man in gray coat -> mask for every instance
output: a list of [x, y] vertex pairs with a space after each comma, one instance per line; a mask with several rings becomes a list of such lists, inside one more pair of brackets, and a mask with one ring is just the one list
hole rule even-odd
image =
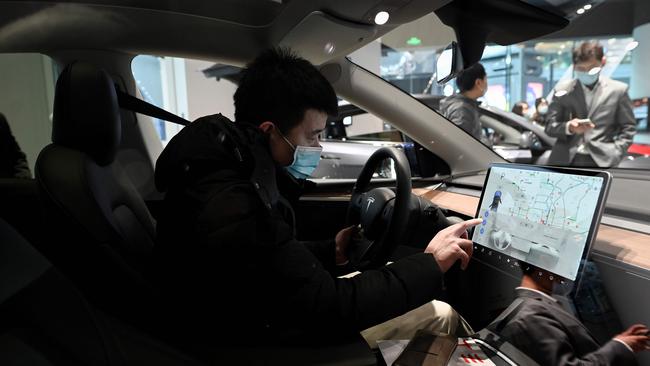
[[462, 71], [456, 78], [456, 83], [460, 93], [444, 98], [440, 104], [440, 111], [445, 117], [480, 141], [489, 145], [481, 125], [477, 99], [481, 97], [486, 93], [488, 88], [486, 72], [483, 66], [479, 62]]
[[549, 164], [604, 168], [617, 166], [631, 144], [636, 130], [636, 123], [632, 109], [632, 103], [627, 92], [628, 88], [627, 84], [599, 75], [605, 63], [603, 48], [600, 44], [592, 42], [584, 42], [573, 51], [573, 62], [576, 79], [559, 83], [554, 90], [554, 95], [549, 107], [548, 122], [545, 129], [547, 134], [557, 139], [549, 159]]

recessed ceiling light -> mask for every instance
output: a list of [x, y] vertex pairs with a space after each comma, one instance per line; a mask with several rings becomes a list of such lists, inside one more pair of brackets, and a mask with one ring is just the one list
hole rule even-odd
[[381, 11], [377, 13], [374, 20], [377, 25], [382, 25], [386, 23], [388, 21], [389, 17], [389, 13], [385, 11]]
[[584, 6], [583, 9], [586, 10], [590, 10], [592, 7], [592, 5], [590, 4], [588, 4]]
[[335, 50], [335, 45], [331, 42], [327, 42], [324, 47], [324, 52], [327, 54], [333, 54]]
[[585, 13], [585, 9], [583, 8], [581, 8], [577, 10], [576, 13], [580, 15], [581, 14]]

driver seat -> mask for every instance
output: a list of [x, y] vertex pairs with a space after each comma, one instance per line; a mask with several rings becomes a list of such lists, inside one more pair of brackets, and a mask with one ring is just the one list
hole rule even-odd
[[143, 200], [115, 158], [121, 141], [121, 126], [120, 111], [113, 81], [105, 71], [83, 62], [74, 62], [65, 68], [57, 81], [54, 103], [52, 143], [44, 148], [39, 155], [35, 167], [35, 175], [43, 205], [48, 229], [53, 238], [39, 249], [86, 294], [91, 301], [108, 311], [137, 318], [151, 311], [149, 304], [152, 297], [151, 287], [143, 275], [154, 244], [155, 224]]

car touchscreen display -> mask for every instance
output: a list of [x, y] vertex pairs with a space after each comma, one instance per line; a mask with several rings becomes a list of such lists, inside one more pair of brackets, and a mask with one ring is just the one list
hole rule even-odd
[[508, 263], [518, 266], [523, 262], [548, 271], [571, 281], [575, 281], [589, 240], [599, 218], [607, 177], [593, 172], [589, 175], [560, 172], [555, 169], [510, 167], [506, 165], [496, 165], [491, 168], [484, 189], [477, 216], [483, 219], [482, 223], [474, 229], [472, 237], [473, 242], [485, 248], [475, 246], [475, 251], [488, 251]]

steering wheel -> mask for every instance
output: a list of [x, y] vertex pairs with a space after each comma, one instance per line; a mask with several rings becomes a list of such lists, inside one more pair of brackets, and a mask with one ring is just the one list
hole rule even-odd
[[[411, 190], [411, 174], [408, 160], [402, 151], [391, 147], [384, 147], [376, 151], [367, 161], [357, 180], [353, 190], [347, 213], [347, 225], [360, 225], [360, 236], [350, 248], [348, 256], [353, 266], [359, 270], [377, 268], [385, 265], [390, 256], [394, 252], [405, 233], [408, 225], [412, 195]], [[368, 190], [370, 181], [379, 165], [385, 159], [393, 159], [396, 176], [396, 185], [395, 189], [381, 187]]]

